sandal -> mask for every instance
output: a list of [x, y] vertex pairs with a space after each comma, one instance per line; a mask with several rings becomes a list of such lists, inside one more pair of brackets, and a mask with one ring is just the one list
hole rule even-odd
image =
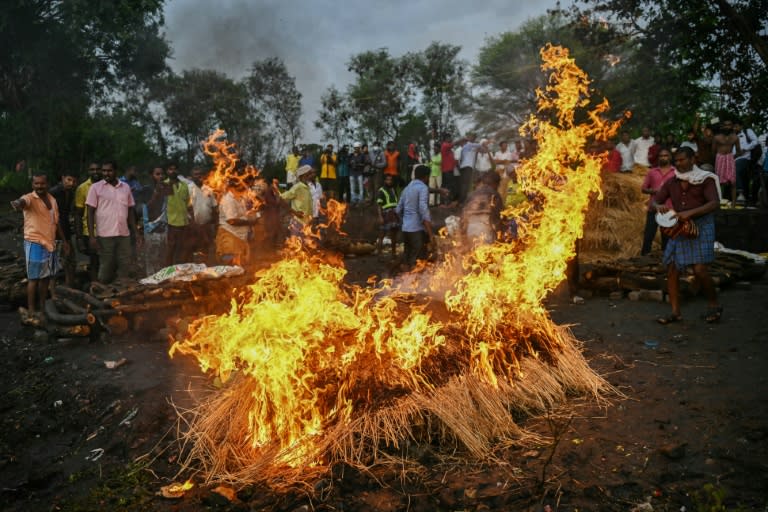
[[717, 307], [711, 307], [707, 309], [703, 317], [707, 323], [719, 323], [722, 315], [723, 309], [721, 305]]
[[667, 325], [672, 323], [681, 322], [683, 319], [682, 315], [671, 314], [659, 317], [657, 319], [658, 324]]

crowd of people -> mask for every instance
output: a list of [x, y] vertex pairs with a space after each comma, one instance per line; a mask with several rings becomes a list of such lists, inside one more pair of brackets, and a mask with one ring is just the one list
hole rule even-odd
[[[50, 189], [46, 174], [32, 176], [33, 191], [12, 202], [13, 208], [24, 212], [24, 240], [29, 282], [27, 308], [23, 317], [33, 323], [39, 317], [51, 278], [60, 271], [67, 285], [76, 286], [75, 263], [79, 254], [87, 263], [90, 280], [106, 284], [128, 276], [150, 275], [167, 266], [190, 262], [248, 265], [279, 248], [288, 235], [302, 236], [308, 226], [317, 225], [327, 200], [334, 200], [371, 211], [379, 230], [377, 249], [381, 255], [388, 239], [393, 258], [400, 238], [404, 247], [400, 269], [409, 270], [428, 257], [434, 238], [431, 208], [461, 208], [461, 232], [470, 243], [491, 243], [504, 233], [502, 210], [529, 199], [521, 191], [515, 171], [519, 160], [535, 149], [521, 142], [493, 141], [470, 134], [457, 140], [445, 135], [424, 152], [413, 142], [401, 154], [395, 142], [345, 145], [336, 152], [330, 143], [317, 155], [295, 146], [285, 159], [285, 184], [256, 175], [229, 179], [224, 190], [214, 190], [205, 183], [206, 173], [201, 167], [193, 167], [185, 178], [174, 161], [152, 168], [143, 184], [135, 167], [128, 167], [121, 177], [116, 161], [89, 164], [87, 179], [78, 185], [77, 172], [61, 172], [60, 182]], [[731, 205], [756, 203], [760, 183], [758, 165], [764, 165], [757, 136], [738, 121], [725, 120], [717, 126], [694, 127], [679, 144], [673, 136], [662, 137], [646, 128], [633, 140], [625, 130], [617, 142], [595, 142], [592, 149], [604, 156], [604, 171], [643, 174], [642, 192], [649, 195], [646, 225], [641, 252], [647, 255], [658, 228], [655, 214], [674, 209], [677, 220], [697, 225], [698, 238], [661, 236], [665, 263], [670, 267], [670, 283], [676, 282], [681, 268], [692, 264], [710, 300], [709, 321], [718, 319], [721, 312], [705, 267], [713, 259], [714, 211], [730, 193]], [[681, 319], [675, 286], [670, 284], [673, 314], [659, 319], [663, 324]]]

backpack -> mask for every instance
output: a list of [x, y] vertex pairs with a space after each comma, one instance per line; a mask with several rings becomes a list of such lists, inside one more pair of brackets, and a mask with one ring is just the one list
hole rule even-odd
[[[750, 151], [750, 159], [752, 163], [757, 163], [762, 155], [762, 145], [758, 142]], [[745, 128], [744, 133], [745, 137], [748, 143], [752, 141], [749, 135], [749, 130]]]

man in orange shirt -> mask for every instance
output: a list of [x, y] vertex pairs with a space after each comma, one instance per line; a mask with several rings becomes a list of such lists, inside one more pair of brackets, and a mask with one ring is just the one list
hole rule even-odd
[[[69, 253], [70, 247], [61, 229], [57, 202], [53, 196], [48, 193], [48, 180], [46, 174], [35, 174], [32, 180], [33, 191], [10, 203], [14, 210], [24, 212], [24, 243], [27, 277], [27, 310], [20, 308], [23, 324], [28, 325], [39, 325], [51, 277], [55, 272], [55, 241], [58, 237], [63, 243], [65, 255]], [[36, 301], [39, 305], [39, 311], [36, 311]]]
[[401, 184], [399, 177], [400, 152], [396, 149], [394, 141], [388, 141], [384, 154], [386, 161], [386, 166], [383, 171], [384, 176], [391, 175], [395, 177], [395, 186]]

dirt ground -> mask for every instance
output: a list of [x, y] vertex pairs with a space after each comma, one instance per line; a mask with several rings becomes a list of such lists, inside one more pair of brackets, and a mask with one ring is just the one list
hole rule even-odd
[[[725, 313], [721, 324], [709, 325], [699, 318], [705, 305], [701, 297], [683, 303], [684, 323], [663, 327], [653, 320], [669, 308], [663, 303], [592, 297], [579, 305], [571, 304], [564, 293], [554, 294], [548, 305], [556, 322], [572, 326], [591, 365], [625, 396], [602, 405], [575, 399], [543, 417], [528, 419], [522, 426], [547, 437], [546, 441], [526, 449], [500, 448], [494, 462], [460, 463], [434, 457], [429, 447], [410, 451], [411, 464], [363, 474], [348, 467], [337, 467], [315, 487], [315, 492], [277, 495], [255, 485], [239, 491], [234, 502], [207, 488], [197, 487], [178, 500], [168, 500], [155, 493], [177, 477], [176, 408], [191, 405], [190, 390], [205, 390], [211, 383], [187, 357], [168, 358], [168, 342], [128, 336], [97, 341], [46, 339], [20, 324], [14, 310], [0, 313], [0, 509], [16, 511], [167, 510], [412, 511], [512, 510], [701, 511], [768, 510], [768, 399], [765, 394], [768, 363], [768, 277], [759, 281], [720, 291]], [[359, 282], [388, 266], [374, 255], [347, 260], [350, 280]], [[128, 362], [116, 369], [107, 369], [103, 362], [123, 358]], [[2, 245], [18, 243], [18, 234], [3, 233]]]

